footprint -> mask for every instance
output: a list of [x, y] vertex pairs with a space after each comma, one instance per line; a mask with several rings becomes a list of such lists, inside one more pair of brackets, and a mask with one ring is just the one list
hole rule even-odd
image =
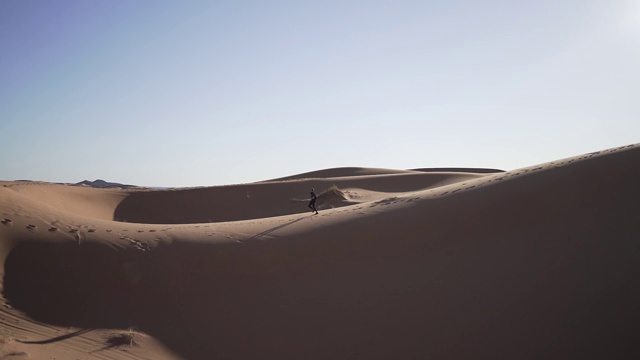
[[58, 229], [58, 228], [51, 226], [48, 230], [48, 231], [53, 232], [57, 231]]
[[33, 231], [37, 230], [37, 226], [32, 224], [28, 224], [26, 227], [28, 230]]
[[12, 222], [12, 220], [7, 218], [3, 218], [1, 222], [4, 224], [11, 224]]
[[96, 229], [92, 228], [87, 230], [89, 231], [87, 232], [91, 233], [96, 232]]

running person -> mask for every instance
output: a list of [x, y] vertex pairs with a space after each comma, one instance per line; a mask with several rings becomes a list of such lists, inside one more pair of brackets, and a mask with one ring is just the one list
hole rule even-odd
[[310, 194], [310, 201], [308, 207], [312, 209], [312, 213], [314, 210], [316, 215], [318, 212], [315, 206], [316, 201], [317, 197], [315, 193], [314, 194], [314, 190], [312, 187]]

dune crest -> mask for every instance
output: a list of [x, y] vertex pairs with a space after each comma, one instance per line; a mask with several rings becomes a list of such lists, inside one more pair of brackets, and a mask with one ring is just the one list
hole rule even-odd
[[[161, 190], [135, 189], [100, 189], [47, 184], [4, 183], [0, 190], [0, 258], [3, 262], [1, 326], [9, 334], [0, 356], [21, 352], [30, 356], [105, 358], [203, 359], [207, 358], [264, 359], [517, 358], [634, 358], [640, 355], [637, 344], [640, 256], [640, 190], [640, 145], [629, 145], [505, 172], [414, 171], [350, 168], [315, 172], [263, 182], [222, 187]], [[311, 187], [318, 190], [320, 215], [312, 215], [305, 202]], [[137, 346], [115, 341], [137, 337]]]

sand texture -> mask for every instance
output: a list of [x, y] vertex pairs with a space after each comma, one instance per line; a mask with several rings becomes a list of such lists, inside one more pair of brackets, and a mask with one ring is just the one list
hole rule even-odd
[[[3, 263], [0, 306], [0, 359], [630, 359], [640, 359], [640, 145], [630, 145], [510, 171], [453, 168], [401, 170], [362, 168], [328, 169], [249, 184], [179, 189], [109, 188], [29, 182], [0, 182], [0, 259]], [[319, 214], [314, 216], [307, 206], [310, 188], [317, 189]]]

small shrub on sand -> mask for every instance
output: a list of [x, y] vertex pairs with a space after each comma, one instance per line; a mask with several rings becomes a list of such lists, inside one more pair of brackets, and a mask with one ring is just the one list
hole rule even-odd
[[1, 358], [4, 359], [8, 359], [20, 357], [28, 357], [28, 354], [24, 352], [11, 352], [6, 354]]
[[108, 347], [115, 347], [127, 345], [128, 346], [137, 345], [136, 341], [140, 335], [131, 328], [127, 329], [129, 330], [115, 332], [107, 338]]

